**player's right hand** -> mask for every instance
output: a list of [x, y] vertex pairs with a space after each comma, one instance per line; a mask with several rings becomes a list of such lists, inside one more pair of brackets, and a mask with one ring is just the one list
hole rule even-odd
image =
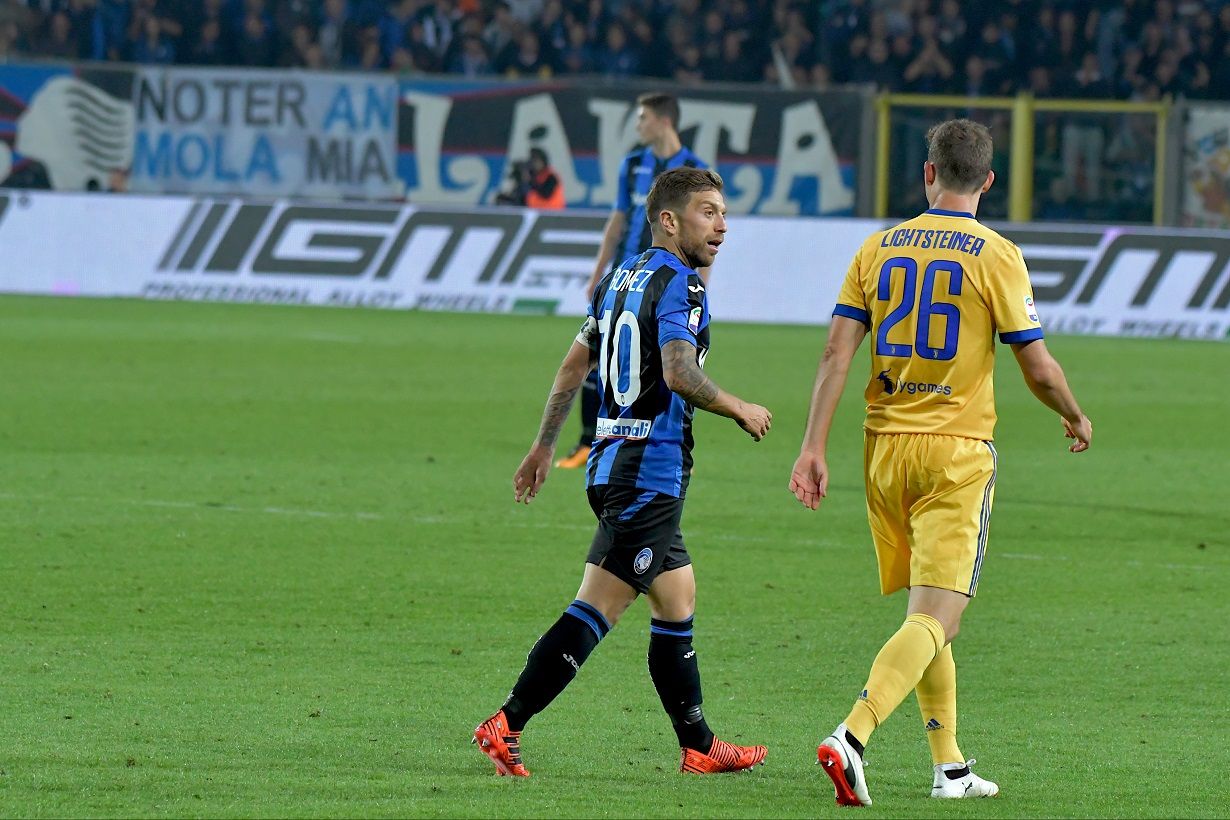
[[793, 467], [789, 484], [789, 489], [801, 503], [809, 509], [815, 510], [827, 493], [828, 471], [825, 457], [814, 453], [805, 452], [800, 454]]
[[1082, 415], [1078, 422], [1072, 423], [1066, 419], [1062, 419], [1066, 437], [1074, 440], [1068, 449], [1074, 453], [1083, 452], [1089, 448], [1092, 435], [1092, 425], [1088, 417]]
[[515, 503], [523, 502], [527, 504], [535, 497], [545, 481], [550, 468], [553, 454], [549, 448], [534, 446], [525, 457], [514, 475], [513, 483]]
[[761, 441], [771, 428], [772, 414], [766, 407], [749, 403], [743, 403], [737, 422], [755, 441]]

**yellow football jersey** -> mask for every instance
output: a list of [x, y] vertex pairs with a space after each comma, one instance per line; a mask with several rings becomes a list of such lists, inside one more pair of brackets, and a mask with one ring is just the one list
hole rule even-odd
[[872, 356], [871, 377], [865, 392], [868, 415], [865, 428], [874, 433], [929, 433], [992, 440], [996, 418], [993, 393], [994, 337], [997, 332], [1003, 343], [1025, 342], [1043, 338], [1025, 262], [1018, 247], [966, 213], [934, 209], [868, 238], [850, 266], [833, 315], [853, 318], [868, 325]]

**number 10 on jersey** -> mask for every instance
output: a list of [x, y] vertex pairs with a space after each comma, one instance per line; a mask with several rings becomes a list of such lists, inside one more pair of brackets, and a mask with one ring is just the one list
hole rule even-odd
[[[597, 321], [602, 340], [600, 353], [599, 372], [601, 378], [611, 389], [616, 403], [623, 408], [630, 407], [641, 394], [641, 330], [636, 315], [631, 311], [623, 311], [611, 331], [611, 311], [606, 311]], [[614, 348], [615, 356], [609, 356], [609, 348]]]

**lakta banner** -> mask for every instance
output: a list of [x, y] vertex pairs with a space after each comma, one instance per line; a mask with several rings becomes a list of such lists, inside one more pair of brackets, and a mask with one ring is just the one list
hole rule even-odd
[[[403, 79], [388, 75], [279, 70], [45, 65], [1, 65], [0, 70], [0, 181], [9, 187], [71, 191], [96, 190], [374, 201], [403, 200], [426, 206], [491, 206], [517, 160], [527, 160], [530, 148], [543, 148], [559, 175], [568, 207], [607, 209], [616, 201], [620, 161], [636, 144], [636, 96], [669, 86], [562, 81], [557, 83]], [[729, 210], [737, 214], [794, 215], [853, 215], [862, 165], [871, 157], [859, 147], [870, 142], [867, 94], [847, 91], [808, 93], [768, 89], [675, 88], [681, 104], [681, 138], [726, 178]]]

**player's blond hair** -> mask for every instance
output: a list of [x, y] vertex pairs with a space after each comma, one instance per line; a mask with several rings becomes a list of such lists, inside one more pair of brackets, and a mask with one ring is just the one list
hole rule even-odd
[[955, 193], [972, 193], [983, 186], [991, 169], [993, 149], [992, 137], [986, 126], [968, 119], [955, 119], [940, 123], [930, 128], [925, 136], [928, 146], [928, 160], [936, 166], [938, 181], [942, 187]]
[[723, 181], [719, 174], [713, 170], [690, 167], [681, 167], [663, 172], [655, 180], [646, 199], [646, 218], [652, 224], [657, 224], [660, 214], [664, 211], [682, 212], [687, 206], [692, 195], [704, 191], [715, 190], [720, 193], [723, 189]]

